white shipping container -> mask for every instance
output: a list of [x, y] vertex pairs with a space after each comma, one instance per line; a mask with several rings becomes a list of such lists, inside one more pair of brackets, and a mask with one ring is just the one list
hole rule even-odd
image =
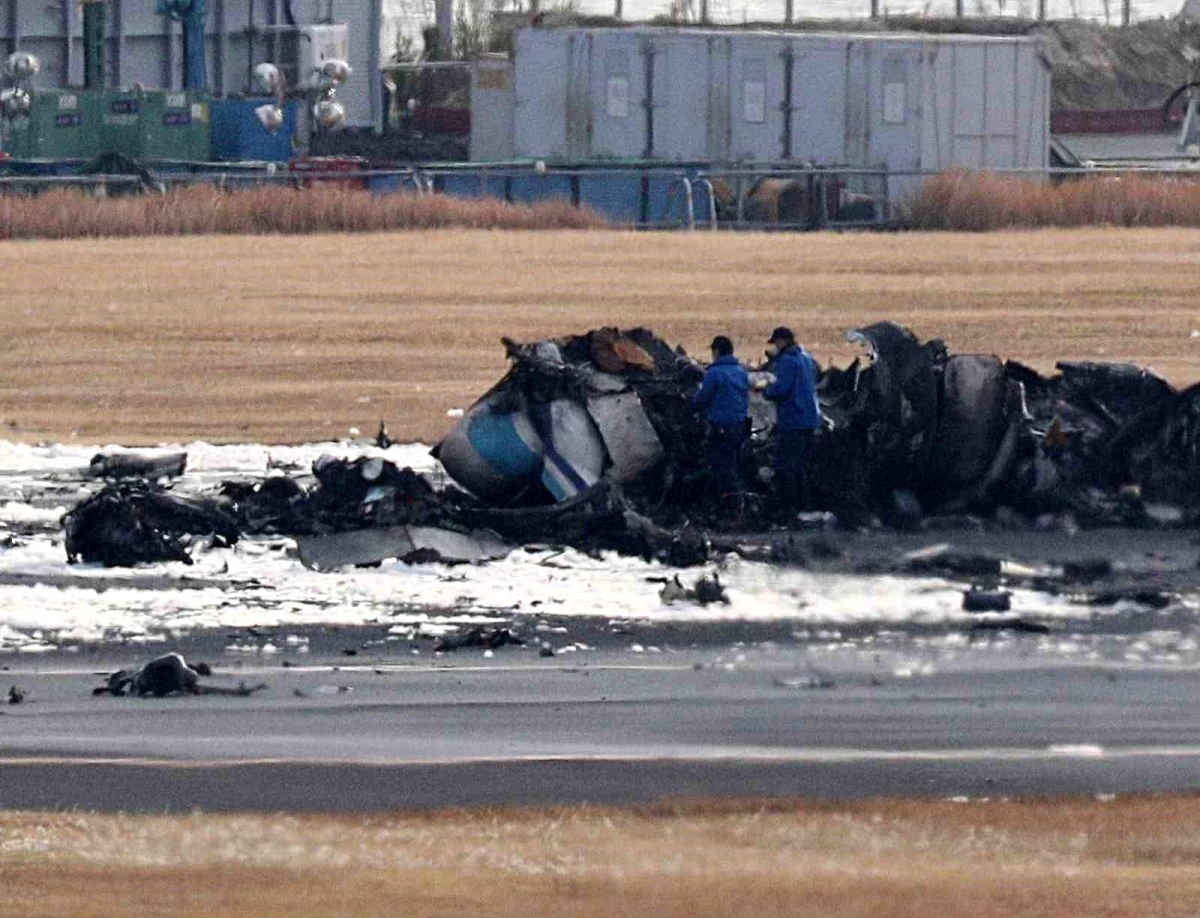
[[519, 157], [578, 159], [639, 158], [724, 164], [808, 163], [906, 171], [969, 168], [1045, 167], [1048, 155], [1050, 74], [1037, 38], [1009, 37], [787, 33], [648, 28], [602, 29], [524, 29], [517, 34], [515, 154]]

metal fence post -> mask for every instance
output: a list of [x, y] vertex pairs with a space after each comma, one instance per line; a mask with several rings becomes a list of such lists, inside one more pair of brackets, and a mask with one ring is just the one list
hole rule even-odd
[[715, 200], [715, 191], [711, 180], [707, 178], [699, 178], [696, 183], [704, 188], [706, 194], [709, 222], [709, 229], [713, 231], [717, 230], [718, 226], [718, 219]]

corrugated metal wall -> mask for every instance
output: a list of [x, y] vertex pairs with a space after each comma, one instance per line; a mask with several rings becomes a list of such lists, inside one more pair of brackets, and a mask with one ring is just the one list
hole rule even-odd
[[[155, 12], [155, 0], [108, 0], [108, 80], [113, 87], [182, 88], [182, 42], [179, 24]], [[44, 66], [36, 84], [48, 88], [82, 84], [83, 78], [82, 23], [78, 0], [0, 0], [0, 45], [6, 54], [17, 48], [37, 54]], [[348, 24], [350, 63], [354, 70], [351, 81], [337, 93], [347, 110], [347, 123], [354, 126], [378, 125], [383, 114], [378, 73], [384, 52], [380, 42], [382, 27], [382, 0], [291, 0], [292, 13], [298, 25], [324, 21], [332, 6], [333, 21]], [[255, 37], [251, 55], [247, 28], [265, 29], [285, 22], [284, 0], [208, 0], [207, 53], [209, 87], [217, 96], [246, 92], [250, 65], [271, 58], [271, 49], [279, 43], [264, 32]]]
[[754, 163], [799, 162], [904, 170], [939, 169], [954, 165], [974, 167], [1041, 167], [1047, 163], [1049, 75], [1037, 39], [914, 35], [829, 35], [630, 28], [626, 29], [526, 29], [517, 34], [515, 65], [516, 95], [514, 140], [516, 156], [550, 159], [641, 159]]

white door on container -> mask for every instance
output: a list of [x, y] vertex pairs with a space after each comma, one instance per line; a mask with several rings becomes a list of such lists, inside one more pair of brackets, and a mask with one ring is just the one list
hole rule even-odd
[[514, 98], [512, 65], [507, 62], [483, 59], [472, 64], [471, 101], [471, 129], [469, 141], [471, 161], [499, 161], [512, 159], [513, 154]]
[[791, 101], [791, 149], [787, 155], [792, 159], [822, 165], [846, 164], [849, 160], [845, 151], [846, 131], [846, 93], [848, 60], [847, 45], [828, 48], [798, 47], [793, 51]]
[[515, 94], [514, 155], [519, 158], [550, 158], [565, 157], [567, 152], [567, 110], [568, 76], [571, 63], [567, 35], [550, 30], [527, 29], [518, 32], [515, 59]]
[[731, 136], [731, 159], [744, 162], [774, 162], [784, 158], [784, 99], [785, 89], [783, 44], [758, 40], [752, 43], [742, 38], [735, 38], [732, 48], [730, 124]]
[[870, 163], [885, 166], [889, 171], [918, 170], [921, 164], [920, 156], [922, 83], [922, 52], [919, 45], [909, 48], [890, 48], [885, 45], [873, 47], [872, 55], [869, 110], [870, 144]]
[[593, 68], [592, 61], [593, 35], [580, 31], [568, 32], [567, 44], [568, 65], [566, 97], [566, 155], [568, 159], [577, 161], [591, 158], [593, 129], [591, 95], [592, 85], [591, 76]]
[[987, 166], [987, 146], [986, 106], [988, 95], [987, 53], [983, 44], [956, 44], [945, 54], [941, 55], [941, 63], [948, 62], [948, 75], [943, 96], [949, 95], [948, 151], [941, 165], [979, 169]]
[[[984, 168], [1011, 168], [1022, 164], [1018, 157], [1017, 107], [1020, 94], [1019, 58], [1021, 47], [1017, 42], [988, 43], [983, 46], [985, 74], [982, 159]], [[1023, 75], [1026, 81], [1034, 79], [1035, 75], [1031, 73]]]
[[646, 60], [642, 39], [633, 30], [594, 35], [592, 50], [592, 155], [601, 158], [642, 158], [646, 153]]
[[669, 37], [654, 34], [650, 40], [652, 83], [651, 93], [652, 121], [651, 154], [653, 158], [674, 161], [702, 161], [707, 159], [708, 139], [710, 80], [707, 42], [701, 37]]

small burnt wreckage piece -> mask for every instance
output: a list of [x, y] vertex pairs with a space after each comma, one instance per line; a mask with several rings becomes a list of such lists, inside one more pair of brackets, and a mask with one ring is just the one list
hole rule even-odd
[[201, 662], [191, 667], [180, 654], [172, 652], [153, 659], [137, 670], [118, 670], [107, 677], [105, 684], [92, 690], [94, 695], [110, 694], [116, 696], [132, 695], [162, 697], [170, 695], [216, 695], [244, 697], [266, 688], [265, 684], [249, 685], [242, 683], [235, 687], [213, 685], [201, 683], [200, 678], [212, 675], [211, 667]]

